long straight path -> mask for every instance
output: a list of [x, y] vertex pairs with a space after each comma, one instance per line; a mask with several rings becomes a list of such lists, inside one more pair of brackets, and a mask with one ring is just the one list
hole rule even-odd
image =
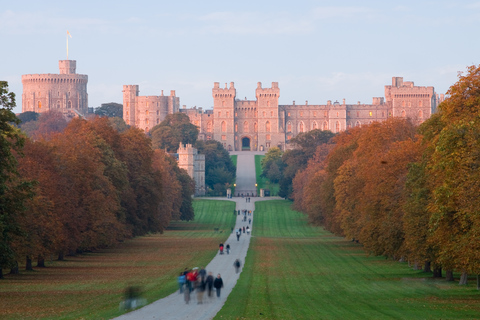
[[[116, 318], [120, 320], [147, 319], [178, 320], [183, 319], [207, 320], [212, 319], [218, 312], [224, 304], [236, 283], [241, 273], [236, 273], [233, 264], [236, 259], [240, 259], [242, 263], [242, 270], [243, 266], [250, 242], [251, 235], [242, 233], [238, 242], [234, 231], [224, 244], [230, 244], [231, 248], [230, 254], [217, 255], [205, 268], [207, 272], [212, 272], [215, 277], [220, 273], [224, 283], [224, 287], [221, 291], [221, 297], [217, 298], [215, 294], [211, 297], [204, 296], [202, 304], [197, 304], [195, 290], [192, 294], [189, 304], [184, 303], [184, 296], [178, 292], [178, 291], [162, 299], [156, 301], [140, 309], [131, 312]], [[254, 153], [247, 152], [238, 154], [237, 163], [237, 190], [251, 190], [250, 193], [255, 190], [255, 174]], [[239, 197], [235, 197], [231, 199], [223, 198], [205, 198], [209, 199], [236, 201], [236, 210], [248, 210], [254, 212], [254, 205], [256, 200], [267, 200], [264, 198], [259, 198], [251, 197], [248, 203], [245, 198]], [[247, 216], [247, 222], [242, 221], [244, 216], [241, 214], [237, 216], [235, 228], [238, 229], [248, 225], [248, 218], [254, 219], [254, 214]]]

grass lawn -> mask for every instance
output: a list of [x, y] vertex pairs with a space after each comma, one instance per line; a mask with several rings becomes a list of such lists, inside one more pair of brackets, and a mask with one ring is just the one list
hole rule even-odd
[[270, 195], [273, 196], [277, 196], [279, 191], [279, 185], [276, 183], [272, 183], [267, 179], [263, 177], [259, 176], [262, 174], [261, 160], [266, 156], [262, 155], [255, 155], [255, 167], [257, 186], [257, 194], [260, 194], [260, 189], [269, 189], [270, 191]]
[[72, 257], [66, 257], [66, 261], [55, 261], [47, 262], [47, 268], [37, 268], [32, 272], [22, 271], [20, 275], [6, 275], [5, 279], [0, 281], [0, 319], [108, 319], [123, 314], [118, 309], [126, 287], [130, 285], [140, 285], [144, 292], [144, 298], [151, 302], [168, 295], [177, 290], [176, 276], [186, 267], [190, 268], [207, 265], [217, 253], [218, 243], [226, 239], [235, 223], [235, 217], [232, 212], [235, 208], [235, 203], [230, 201], [194, 200], [195, 222], [173, 222], [165, 234], [158, 234], [132, 239], [114, 248]]
[[281, 200], [256, 202], [255, 216], [251, 246], [245, 262], [245, 267], [236, 286], [223, 308], [214, 319], [476, 319], [480, 318], [480, 292], [476, 290], [476, 283], [472, 280], [468, 286], [463, 286], [440, 279], [433, 279], [431, 275], [410, 269], [406, 263], [395, 262], [379, 257], [366, 257], [360, 245], [332, 235], [320, 228], [308, 225], [303, 215], [290, 210], [290, 202]]

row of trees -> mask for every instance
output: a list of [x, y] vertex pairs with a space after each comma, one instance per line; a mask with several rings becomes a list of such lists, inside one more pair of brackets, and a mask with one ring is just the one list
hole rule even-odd
[[[292, 190], [283, 194], [292, 198], [296, 209], [307, 213], [312, 222], [323, 226], [333, 232], [363, 244], [366, 253], [410, 261], [439, 277], [445, 269], [448, 280], [453, 280], [453, 270], [462, 273], [460, 284], [466, 284], [468, 274], [480, 274], [480, 173], [480, 66], [472, 66], [448, 92], [448, 97], [439, 107], [438, 112], [420, 126], [416, 126], [408, 120], [396, 118], [343, 132], [317, 146], [307, 165], [296, 172], [292, 181]], [[280, 184], [289, 174], [288, 154], [300, 151], [287, 152], [280, 157], [280, 167], [284, 166]]]
[[[194, 190], [193, 181], [184, 170], [178, 168], [176, 160], [161, 150], [153, 150], [150, 139], [140, 130], [133, 128], [120, 132], [114, 129], [107, 118], [95, 118], [90, 120], [74, 119], [56, 132], [43, 132], [40, 126], [32, 132], [35, 140], [29, 138], [11, 124], [19, 122], [11, 110], [14, 105], [14, 95], [8, 92], [6, 83], [0, 83], [0, 104], [1, 155], [0, 208], [0, 277], [2, 268], [15, 268], [25, 257], [27, 269], [31, 268], [33, 258], [37, 258], [38, 265], [42, 265], [45, 257], [55, 254], [61, 259], [65, 255], [112, 245], [127, 238], [153, 232], [162, 232], [172, 219], [192, 220], [194, 216], [191, 196]], [[47, 113], [32, 121], [46, 122], [53, 115]]]

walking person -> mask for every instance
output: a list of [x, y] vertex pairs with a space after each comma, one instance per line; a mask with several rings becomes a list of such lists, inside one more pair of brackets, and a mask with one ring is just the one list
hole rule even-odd
[[227, 243], [226, 248], [227, 254], [229, 254], [230, 250], [230, 245], [228, 244]]
[[236, 233], [237, 239], [238, 242], [240, 237], [240, 233], [238, 230]]
[[182, 271], [178, 277], [179, 293], [182, 294], [184, 290], [184, 288], [186, 281], [186, 276], [183, 271]]
[[208, 297], [211, 297], [212, 295], [212, 291], [213, 287], [214, 279], [212, 272], [209, 272], [207, 277], [206, 280], [206, 287], [208, 291]]
[[234, 263], [235, 270], [237, 274], [239, 273], [241, 265], [241, 263], [239, 259], [236, 259]]
[[216, 294], [219, 299], [220, 297], [221, 289], [223, 286], [223, 281], [220, 274], [218, 274], [216, 279], [214, 281], [213, 287], [214, 286], [216, 290]]

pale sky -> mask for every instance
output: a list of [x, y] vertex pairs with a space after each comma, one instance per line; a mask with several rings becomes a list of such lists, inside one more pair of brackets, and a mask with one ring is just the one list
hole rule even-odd
[[397, 1], [315, 1], [311, 0], [283, 1], [244, 0], [240, 1], [157, 1], [129, 0], [101, 1], [26, 1], [0, 0], [0, 80], [8, 80], [10, 90], [17, 94], [17, 112], [21, 112], [22, 74], [59, 73], [57, 61], [66, 59], [66, 30], [73, 36], [69, 41], [69, 59], [77, 61], [77, 73], [88, 75], [89, 107], [97, 107], [106, 102], [122, 103], [122, 85], [139, 84], [141, 95], [158, 95], [175, 90], [182, 106], [212, 108], [211, 90], [214, 82], [226, 83], [235, 82], [237, 98], [254, 100], [256, 84], [260, 81], [264, 87], [270, 87], [272, 82], [279, 82], [281, 104], [305, 104], [326, 104], [326, 100], [341, 101], [344, 97], [347, 103], [371, 103], [373, 97], [384, 97], [384, 85], [391, 84], [392, 76], [399, 76], [420, 86], [434, 86], [437, 93], [445, 93], [457, 79], [457, 73], [480, 61], [480, 0], [437, 1], [411, 0]]

